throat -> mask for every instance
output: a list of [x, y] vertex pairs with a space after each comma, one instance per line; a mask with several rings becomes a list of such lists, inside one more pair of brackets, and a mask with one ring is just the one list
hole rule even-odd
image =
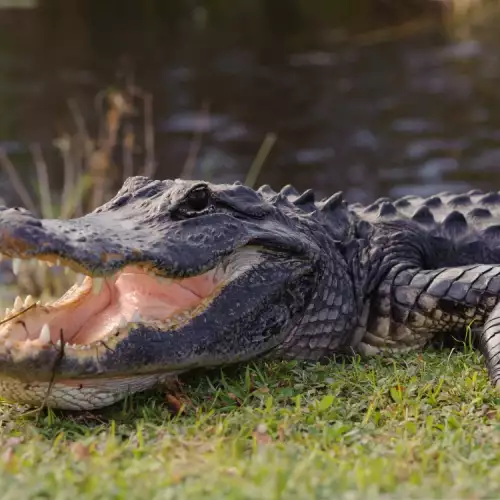
[[152, 276], [133, 268], [124, 270], [114, 279], [105, 279], [102, 291], [98, 296], [87, 301], [94, 301], [94, 311], [86, 316], [84, 324], [74, 336], [74, 343], [91, 343], [103, 337], [108, 331], [117, 330], [131, 323], [181, 323], [190, 318], [193, 310], [214, 291], [216, 285], [212, 273], [177, 281]]
[[126, 328], [129, 324], [140, 323], [156, 325], [170, 328], [187, 321], [206, 305], [216, 293], [223, 281], [223, 274], [215, 269], [194, 277], [174, 280], [160, 276], [136, 266], [128, 266], [112, 276], [105, 278], [96, 278], [86, 277], [82, 284], [73, 286], [60, 298], [51, 304], [36, 305], [0, 327], [0, 336], [7, 336], [11, 340], [42, 341], [56, 342], [62, 337], [65, 342], [78, 345], [88, 345]]

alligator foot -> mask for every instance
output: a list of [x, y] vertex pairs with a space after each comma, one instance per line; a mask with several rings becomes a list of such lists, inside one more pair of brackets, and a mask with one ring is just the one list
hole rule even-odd
[[479, 333], [480, 347], [485, 358], [490, 378], [494, 386], [500, 389], [500, 302], [492, 310], [484, 326]]

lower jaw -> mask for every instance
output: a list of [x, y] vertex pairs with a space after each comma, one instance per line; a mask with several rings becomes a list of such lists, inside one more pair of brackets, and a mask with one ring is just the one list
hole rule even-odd
[[65, 380], [58, 380], [52, 383], [48, 382], [28, 382], [6, 376], [0, 376], [0, 396], [7, 401], [38, 407], [47, 407], [65, 410], [93, 410], [109, 406], [135, 393], [150, 389], [159, 384], [165, 383], [169, 379], [173, 378], [176, 374], [171, 373], [167, 374], [155, 374], [124, 377]]

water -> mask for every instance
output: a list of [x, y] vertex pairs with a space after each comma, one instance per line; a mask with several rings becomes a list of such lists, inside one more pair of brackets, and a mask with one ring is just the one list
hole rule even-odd
[[[342, 10], [342, 2], [257, 1], [229, 2], [206, 9], [193, 2], [144, 1], [125, 8], [122, 1], [41, 1], [33, 8], [14, 10], [0, 9], [0, 140], [27, 179], [32, 169], [25, 153], [31, 140], [40, 142], [50, 158], [51, 139], [72, 125], [66, 101], [74, 97], [90, 117], [93, 96], [101, 89], [133, 75], [136, 83], [154, 94], [158, 177], [178, 177], [186, 161], [194, 132], [202, 132], [202, 140], [193, 175], [221, 182], [244, 178], [266, 134], [274, 133], [278, 137], [257, 182], [268, 183], [277, 188], [290, 182], [300, 189], [312, 187], [324, 195], [342, 189], [351, 201], [368, 202], [382, 195], [429, 194], [442, 190], [459, 191], [471, 188], [500, 189], [500, 33], [498, 29], [500, 10], [477, 16], [475, 22], [451, 27], [436, 10], [392, 8], [367, 0], [352, 2], [354, 8]], [[0, 196], [13, 200], [9, 184], [1, 183]], [[210, 119], [199, 129], [204, 106], [210, 109]]]

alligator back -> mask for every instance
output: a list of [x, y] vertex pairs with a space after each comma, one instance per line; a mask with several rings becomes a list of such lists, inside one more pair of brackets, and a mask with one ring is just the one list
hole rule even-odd
[[[268, 185], [263, 185], [258, 191], [267, 200], [279, 206], [287, 207], [291, 204], [295, 209], [307, 213], [321, 222], [335, 239], [348, 242], [351, 238], [360, 236], [359, 231], [362, 227], [355, 221], [363, 221], [376, 232], [380, 227], [386, 234], [392, 230], [399, 231], [406, 229], [417, 233], [423, 230], [428, 236], [427, 241], [431, 253], [438, 256], [429, 264], [433, 267], [455, 266], [475, 264], [500, 264], [500, 192], [485, 193], [479, 190], [474, 190], [458, 195], [447, 192], [443, 192], [427, 198], [409, 195], [398, 199], [382, 198], [367, 206], [346, 203], [341, 192], [336, 193], [329, 197], [318, 201], [311, 189], [300, 193], [291, 185], [284, 186], [280, 192], [275, 192]], [[370, 238], [370, 231], [362, 230], [363, 237]]]
[[485, 229], [497, 226], [500, 230], [500, 192], [483, 193], [477, 189], [460, 195], [445, 192], [426, 198], [410, 195], [394, 200], [387, 198], [381, 198], [366, 207], [359, 204], [354, 204], [349, 207], [359, 217], [370, 222], [375, 222], [379, 220], [392, 220], [411, 219], [427, 227], [432, 227], [439, 224], [456, 226], [462, 218], [462, 223], [476, 229]]
[[474, 190], [460, 195], [445, 192], [426, 198], [415, 196], [406, 196], [396, 200], [391, 200], [387, 198], [380, 198], [370, 205], [364, 206], [357, 204], [349, 205], [349, 210], [358, 218], [376, 225], [381, 222], [399, 221], [403, 220], [412, 221], [435, 237], [435, 243], [446, 241], [450, 251], [443, 265], [461, 265], [473, 263], [500, 263], [500, 192], [485, 193], [478, 190]]

